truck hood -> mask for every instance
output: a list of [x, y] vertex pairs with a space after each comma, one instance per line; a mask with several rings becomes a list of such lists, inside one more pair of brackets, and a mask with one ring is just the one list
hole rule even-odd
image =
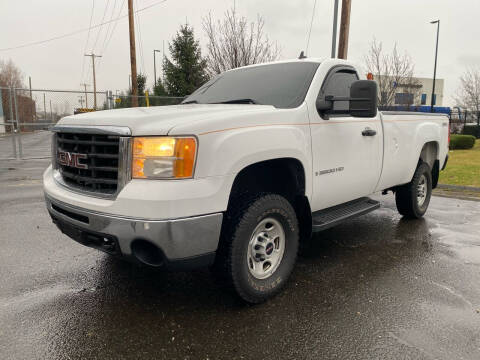
[[189, 104], [187, 105], [180, 105], [121, 109], [101, 111], [77, 115], [67, 116], [58, 122], [59, 125], [102, 126], [124, 126], [130, 128], [133, 136], [156, 135], [166, 135], [174, 128], [179, 125], [187, 125], [190, 123], [205, 122], [207, 120], [217, 120], [220, 118], [226, 118], [239, 117], [247, 115], [249, 116], [257, 114], [275, 111], [275, 107], [268, 105], [234, 104]]

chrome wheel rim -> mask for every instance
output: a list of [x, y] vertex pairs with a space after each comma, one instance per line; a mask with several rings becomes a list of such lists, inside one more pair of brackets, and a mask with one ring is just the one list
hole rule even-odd
[[269, 218], [264, 219], [257, 225], [252, 234], [247, 251], [247, 264], [250, 274], [257, 279], [266, 279], [272, 275], [277, 269], [282, 261], [285, 249], [285, 232], [280, 222], [273, 218], [269, 217]]
[[417, 186], [417, 203], [419, 207], [422, 207], [427, 197], [427, 180], [425, 176], [426, 175], [422, 175]]

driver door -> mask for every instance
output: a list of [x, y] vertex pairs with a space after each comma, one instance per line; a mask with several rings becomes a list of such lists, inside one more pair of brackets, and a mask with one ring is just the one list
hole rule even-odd
[[[349, 115], [349, 101], [335, 101], [333, 110], [319, 113], [315, 104], [310, 112], [310, 120], [312, 141], [313, 173], [313, 187], [312, 210], [316, 211], [363, 197], [373, 193], [381, 173], [382, 149], [382, 130], [379, 115], [373, 118], [355, 118]], [[351, 84], [358, 80], [358, 75], [353, 68], [346, 66], [334, 67], [328, 74], [317, 97], [323, 100], [328, 94], [337, 97], [349, 97]], [[377, 133], [372, 136], [372, 131], [364, 132], [369, 129]]]

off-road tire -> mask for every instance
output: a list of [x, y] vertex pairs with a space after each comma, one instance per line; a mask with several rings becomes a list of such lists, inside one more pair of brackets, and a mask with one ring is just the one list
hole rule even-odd
[[[414, 218], [419, 219], [424, 215], [428, 208], [432, 192], [432, 179], [431, 170], [428, 164], [424, 162], [420, 162], [415, 172], [411, 182], [401, 186], [396, 189], [395, 196], [397, 209], [400, 214], [408, 218]], [[419, 184], [421, 180], [424, 176], [425, 184], [425, 198], [422, 204], [420, 206], [417, 197]]]
[[[277, 294], [286, 283], [294, 267], [296, 261], [299, 244], [299, 228], [296, 214], [290, 202], [280, 195], [264, 193], [245, 197], [232, 202], [224, 218], [220, 243], [213, 269], [219, 279], [237, 294], [240, 298], [249, 303], [255, 304], [263, 302]], [[267, 218], [274, 218], [282, 225], [285, 236], [285, 241], [283, 257], [275, 271], [267, 279], [258, 279], [250, 273], [247, 257], [253, 232], [257, 225]]]

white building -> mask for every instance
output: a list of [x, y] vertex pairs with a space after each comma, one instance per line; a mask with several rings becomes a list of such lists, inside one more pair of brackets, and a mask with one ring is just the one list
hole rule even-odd
[[[389, 87], [395, 88], [395, 95], [391, 102], [390, 106], [397, 105], [413, 105], [415, 106], [430, 105], [431, 101], [433, 84], [433, 78], [424, 78], [414, 77], [416, 78], [409, 79], [402, 83], [401, 81], [397, 82], [393, 80], [389, 81]], [[444, 79], [436, 79], [435, 94], [435, 99], [434, 106], [443, 106], [444, 96]]]

